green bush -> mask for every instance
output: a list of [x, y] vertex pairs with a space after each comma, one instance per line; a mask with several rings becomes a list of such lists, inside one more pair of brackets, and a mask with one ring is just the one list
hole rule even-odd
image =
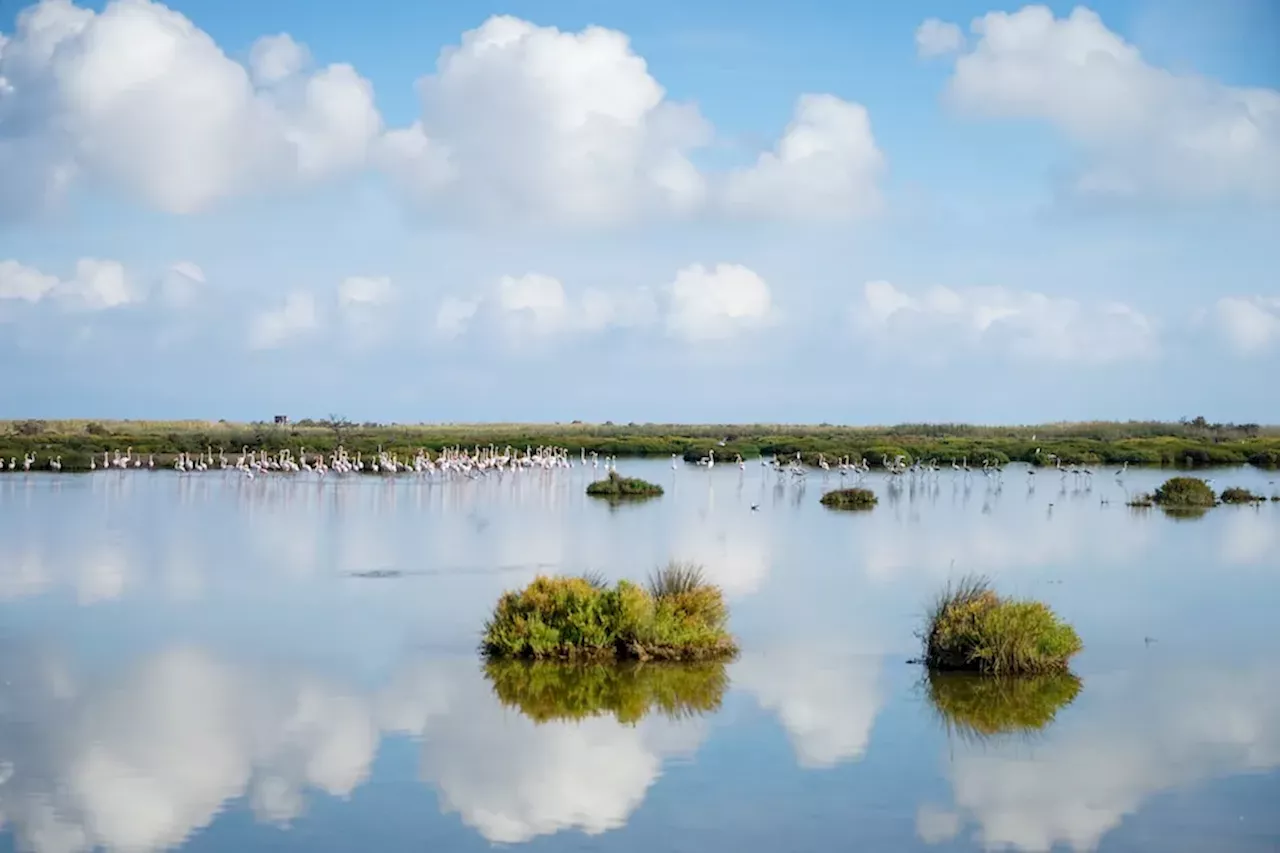
[[872, 509], [878, 502], [878, 498], [872, 490], [864, 488], [848, 488], [825, 493], [820, 500], [821, 504], [830, 508], [845, 509]]
[[729, 681], [724, 663], [716, 661], [693, 663], [665, 663], [579, 664], [550, 661], [501, 660], [491, 659], [485, 662], [485, 673], [497, 697], [505, 706], [515, 708], [539, 724], [555, 720], [579, 720], [593, 716], [612, 715], [625, 724], [634, 724], [655, 710], [674, 720], [713, 712], [719, 708]]
[[1210, 507], [1216, 504], [1217, 498], [1212, 488], [1203, 480], [1192, 477], [1172, 477], [1155, 490], [1152, 496], [1154, 503], [1169, 507]]
[[1223, 503], [1237, 504], [1248, 503], [1256, 503], [1266, 500], [1263, 496], [1252, 493], [1250, 490], [1240, 487], [1231, 487], [1226, 489], [1221, 493], [1220, 498]]
[[616, 471], [611, 471], [605, 479], [593, 482], [587, 486], [586, 493], [591, 496], [613, 498], [653, 497], [663, 495], [663, 490], [661, 486], [636, 478], [621, 477]]
[[1010, 734], [1030, 734], [1047, 726], [1055, 719], [1057, 712], [1075, 700], [1081, 689], [1080, 679], [1070, 672], [1058, 672], [1029, 676], [984, 676], [958, 672], [941, 672], [929, 670], [926, 679], [926, 688], [929, 701], [948, 729], [964, 737], [982, 738]]
[[538, 577], [522, 591], [504, 592], [484, 629], [482, 651], [491, 658], [566, 659], [630, 658], [640, 660], [712, 660], [734, 656], [738, 648], [726, 629], [728, 614], [720, 588], [704, 581], [698, 568], [674, 563], [654, 574], [647, 589], [625, 580], [609, 588], [594, 578]]
[[1071, 657], [1082, 649], [1082, 644], [1074, 629], [1059, 620], [1050, 608], [1039, 602], [1002, 598], [992, 591], [986, 579], [974, 576], [948, 585], [930, 610], [921, 636], [924, 646], [924, 662], [930, 669], [970, 671], [994, 675], [1023, 675], [1065, 671]]

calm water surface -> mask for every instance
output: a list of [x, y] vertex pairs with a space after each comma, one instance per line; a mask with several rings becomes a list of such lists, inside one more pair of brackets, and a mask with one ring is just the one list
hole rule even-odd
[[[125, 851], [483, 850], [498, 842], [532, 850], [939, 851], [972, 850], [1277, 851], [1280, 843], [1280, 504], [1217, 508], [1195, 521], [1126, 509], [1125, 492], [1150, 489], [1166, 475], [1141, 471], [1088, 484], [1009, 468], [1000, 487], [978, 475], [893, 488], [882, 476], [867, 479], [882, 501], [870, 514], [825, 511], [819, 475], [800, 485], [751, 465], [671, 471], [666, 462], [620, 462], [620, 470], [664, 483], [663, 499], [614, 509], [584, 497], [584, 469], [474, 481], [245, 479], [216, 473], [105, 472], [86, 476], [0, 474], [0, 848], [60, 853], [98, 848]], [[499, 593], [542, 572], [597, 571], [637, 579], [669, 558], [698, 560], [728, 594], [743, 653], [722, 682], [701, 683], [703, 712], [535, 721], [521, 695], [502, 701], [474, 654], [480, 626]], [[947, 578], [973, 569], [992, 575], [1001, 591], [1043, 598], [1076, 626], [1088, 646], [1076, 661], [1080, 691], [1049, 702], [1042, 719], [1006, 729], [1020, 699], [980, 698], [977, 715], [939, 710], [911, 657], [922, 607]], [[1241, 484], [1269, 495], [1278, 488], [1265, 471], [1210, 471], [1217, 487]], [[400, 577], [353, 577], [353, 573], [398, 569]], [[965, 705], [964, 694], [944, 691], [948, 707]]]

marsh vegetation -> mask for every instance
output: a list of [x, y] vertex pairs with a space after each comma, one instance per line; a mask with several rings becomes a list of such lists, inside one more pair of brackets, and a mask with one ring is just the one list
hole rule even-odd
[[504, 592], [484, 628], [482, 651], [490, 659], [531, 659], [588, 660], [615, 659], [685, 661], [719, 660], [734, 657], [738, 647], [727, 630], [728, 612], [720, 588], [705, 581], [701, 569], [696, 565], [674, 562], [654, 572], [645, 586], [622, 580], [610, 587], [599, 577], [538, 577], [523, 590]]
[[725, 665], [717, 660], [692, 663], [570, 663], [558, 661], [491, 660], [485, 661], [484, 672], [500, 702], [539, 723], [561, 720], [575, 721], [598, 716], [612, 716], [624, 724], [634, 724], [651, 713], [659, 713], [670, 719], [681, 719], [711, 713], [719, 709], [729, 681]]
[[1231, 504], [1260, 503], [1267, 499], [1261, 495], [1256, 494], [1246, 488], [1240, 487], [1230, 487], [1223, 490], [1220, 496], [1221, 502]]
[[1074, 629], [1060, 620], [1049, 607], [1040, 602], [1001, 597], [992, 590], [988, 579], [974, 574], [948, 584], [927, 613], [925, 625], [919, 636], [923, 642], [924, 662], [931, 670], [966, 671], [989, 675], [1013, 676], [1066, 672], [1070, 659], [1084, 647]]

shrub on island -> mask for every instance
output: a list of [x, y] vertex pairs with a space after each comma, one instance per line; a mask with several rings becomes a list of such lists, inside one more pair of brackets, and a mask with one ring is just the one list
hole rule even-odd
[[823, 495], [820, 501], [824, 506], [837, 509], [872, 509], [878, 502], [878, 498], [872, 490], [864, 488], [848, 488], [828, 492]]
[[921, 636], [924, 648], [924, 662], [930, 669], [967, 671], [990, 675], [1030, 675], [1066, 671], [1070, 659], [1082, 649], [1082, 643], [1072, 627], [1060, 621], [1049, 607], [1039, 602], [1001, 597], [994, 592], [986, 578], [971, 576], [949, 584], [933, 604]]
[[728, 614], [720, 588], [705, 581], [698, 565], [672, 563], [654, 573], [645, 587], [623, 580], [610, 587], [597, 578], [539, 576], [523, 590], [503, 593], [484, 629], [482, 652], [489, 658], [583, 660], [616, 659], [686, 661], [727, 659], [736, 655], [737, 645], [726, 629]]
[[1220, 496], [1220, 500], [1224, 503], [1234, 504], [1257, 503], [1266, 500], [1263, 496], [1258, 495], [1243, 487], [1231, 487], [1224, 490]]
[[610, 498], [614, 499], [655, 497], [663, 494], [662, 486], [637, 478], [622, 477], [615, 471], [611, 471], [605, 479], [592, 482], [587, 487], [586, 492], [589, 496]]
[[584, 663], [490, 659], [485, 664], [485, 673], [502, 705], [516, 709], [537, 723], [612, 715], [622, 724], [635, 724], [653, 711], [671, 719], [682, 719], [713, 712], [719, 708], [728, 684], [728, 675], [724, 663], [717, 661], [690, 663]]
[[1212, 488], [1203, 480], [1196, 477], [1172, 477], [1154, 491], [1151, 497], [1155, 503], [1165, 507], [1189, 508], [1194, 507], [1211, 507], [1217, 504], [1217, 497]]

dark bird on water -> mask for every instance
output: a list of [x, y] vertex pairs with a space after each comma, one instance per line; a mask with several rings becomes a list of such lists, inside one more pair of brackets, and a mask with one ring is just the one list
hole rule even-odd
[[749, 507], [751, 511], [758, 511], [759, 509], [759, 504], [753, 504]]

